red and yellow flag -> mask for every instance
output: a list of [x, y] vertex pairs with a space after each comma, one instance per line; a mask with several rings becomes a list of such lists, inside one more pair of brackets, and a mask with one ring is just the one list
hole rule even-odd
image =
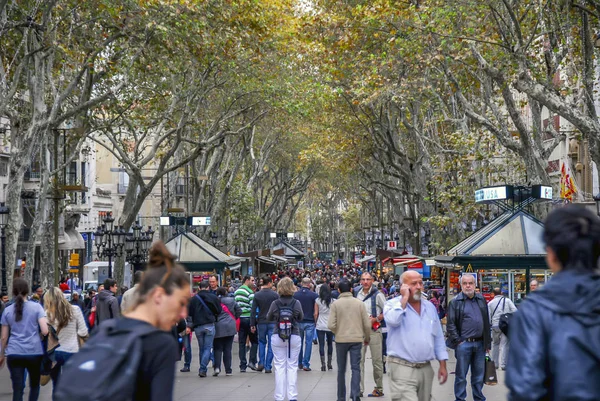
[[562, 162], [561, 170], [560, 187], [560, 197], [571, 202], [572, 202], [577, 192], [576, 186], [570, 168], [566, 162]]

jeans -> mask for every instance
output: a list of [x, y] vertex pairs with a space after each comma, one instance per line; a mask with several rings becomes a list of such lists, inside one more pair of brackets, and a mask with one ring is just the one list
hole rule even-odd
[[496, 369], [501, 368], [505, 369], [506, 365], [507, 355], [508, 355], [509, 341], [508, 337], [497, 327], [492, 327], [492, 360], [494, 361]]
[[221, 361], [223, 361], [224, 368], [226, 373], [232, 373], [232, 348], [234, 336], [228, 336], [226, 337], [220, 337], [214, 339], [214, 353], [215, 361], [213, 367], [216, 369], [221, 367]]
[[208, 365], [211, 355], [211, 349], [213, 345], [214, 338], [215, 332], [215, 326], [213, 322], [209, 324], [201, 325], [194, 328], [199, 348], [199, 353], [200, 365], [199, 372], [203, 373], [207, 372]]
[[252, 333], [250, 329], [250, 317], [246, 318], [240, 318], [240, 330], [238, 334], [239, 350], [240, 368], [243, 372], [246, 370], [248, 363], [246, 355], [246, 342], [249, 337], [251, 344], [249, 361], [251, 365], [256, 365], [257, 361], [258, 339], [257, 333]]
[[65, 365], [68, 360], [74, 353], [65, 352], [61, 351], [54, 351], [54, 355], [56, 363], [54, 367], [51, 368], [50, 374], [53, 384], [53, 389], [52, 391], [53, 397], [58, 384], [58, 381], [62, 371], [62, 367]]
[[10, 373], [13, 391], [12, 401], [22, 401], [25, 384], [25, 371], [29, 372], [29, 380], [30, 386], [29, 401], [37, 401], [39, 396], [40, 388], [40, 375], [42, 359], [42, 355], [9, 355], [7, 358], [7, 365]]
[[264, 366], [265, 370], [271, 370], [272, 368], [273, 355], [271, 337], [273, 333], [275, 327], [275, 323], [260, 323], [257, 327], [258, 334], [259, 348], [259, 364]]
[[319, 353], [321, 357], [325, 357], [325, 341], [326, 339], [328, 352], [327, 353], [328, 356], [331, 356], [333, 352], [332, 344], [333, 340], [333, 332], [329, 331], [316, 330], [318, 339], [319, 347]]
[[192, 359], [191, 340], [191, 333], [189, 334], [184, 334], [182, 338], [183, 342], [184, 362], [184, 367], [189, 369], [191, 364]]
[[306, 368], [310, 368], [310, 361], [312, 349], [312, 341], [314, 336], [315, 328], [315, 323], [311, 322], [303, 322], [298, 324], [300, 335], [301, 341], [302, 341], [300, 353], [299, 354], [298, 365], [301, 365]]
[[351, 377], [350, 392], [350, 397], [352, 401], [360, 400], [360, 381], [361, 379], [360, 366], [362, 343], [336, 343], [336, 352], [338, 369], [337, 382], [337, 401], [346, 401], [346, 382], [345, 382], [348, 353], [350, 354], [350, 364], [352, 373]]
[[284, 341], [280, 338], [278, 334], [274, 334], [271, 338], [274, 356], [273, 362], [275, 369], [275, 384], [274, 397], [275, 401], [283, 401], [287, 395], [288, 400], [298, 400], [297, 377], [297, 368], [296, 363], [300, 351], [301, 343], [300, 337], [296, 335], [292, 335], [290, 340]]
[[485, 349], [483, 340], [476, 342], [464, 342], [456, 347], [455, 351], [456, 361], [454, 390], [456, 401], [465, 401], [467, 396], [466, 386], [467, 382], [466, 377], [470, 367], [471, 371], [471, 384], [474, 401], [485, 401], [486, 399], [482, 392], [484, 382], [485, 366]]

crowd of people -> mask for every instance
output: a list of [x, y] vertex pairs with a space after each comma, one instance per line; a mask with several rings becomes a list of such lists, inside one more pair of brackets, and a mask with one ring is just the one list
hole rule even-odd
[[[531, 282], [532, 291], [518, 309], [500, 288], [494, 289], [495, 298], [488, 303], [476, 290], [475, 276], [466, 273], [460, 277], [461, 292], [446, 303], [443, 293], [425, 288], [421, 274], [410, 270], [398, 276], [382, 276], [351, 266], [324, 263], [305, 269], [288, 269], [257, 277], [245, 276], [224, 288], [215, 275], [191, 289], [188, 276], [161, 242], [154, 243], [146, 271], [134, 274], [134, 286], [118, 298], [116, 281], [109, 279], [94, 293], [67, 301], [59, 286], [29, 295], [29, 284], [20, 278], [14, 281], [11, 301], [2, 296], [0, 367], [7, 362], [13, 387], [13, 400], [22, 401], [26, 375], [30, 386], [29, 400], [36, 401], [44, 375], [53, 383], [53, 400], [83, 399], [111, 381], [111, 399], [172, 400], [176, 364], [183, 358], [180, 373], [191, 373], [194, 359], [191, 344], [195, 335], [198, 346], [198, 377], [243, 374], [250, 370], [274, 375], [274, 400], [298, 400], [298, 373], [313, 370], [312, 346], [318, 345], [320, 371], [337, 370], [337, 401], [390, 396], [392, 400], [430, 401], [435, 377], [442, 385], [448, 380], [448, 349], [453, 349], [456, 360], [454, 387], [455, 401], [467, 400], [467, 372], [474, 401], [484, 401], [484, 374], [487, 354], [499, 369], [505, 370], [510, 400], [594, 400], [600, 393], [600, 276], [597, 268], [600, 256], [600, 219], [583, 208], [567, 207], [555, 210], [547, 218], [544, 235], [548, 265], [555, 276], [541, 288]], [[512, 315], [509, 333], [502, 325], [506, 315]], [[349, 363], [351, 372], [350, 388], [347, 392], [346, 371]], [[366, 363], [372, 364], [373, 378], [365, 376]], [[239, 367], [232, 366], [234, 351], [239, 353]], [[431, 361], [438, 361], [437, 376]], [[389, 379], [386, 390], [383, 379], [386, 373]], [[72, 378], [67, 382], [60, 380], [65, 374]]]

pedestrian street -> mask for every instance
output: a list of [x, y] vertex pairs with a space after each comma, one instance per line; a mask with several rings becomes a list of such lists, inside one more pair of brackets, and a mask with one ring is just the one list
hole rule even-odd
[[[212, 376], [213, 369], [209, 367], [207, 378], [199, 378], [197, 374], [198, 364], [197, 343], [194, 336], [193, 342], [193, 352], [192, 371], [188, 373], [180, 373], [179, 369], [183, 366], [183, 362], [179, 363], [177, 369], [174, 394], [174, 400], [181, 401], [237, 401], [241, 400], [256, 401], [272, 401], [275, 381], [274, 374], [259, 373], [248, 369], [246, 373], [239, 373], [238, 345], [234, 342], [233, 351], [233, 376], [225, 376], [223, 372], [217, 377]], [[333, 371], [320, 372], [318, 346], [312, 346], [311, 372], [298, 371], [298, 379], [299, 401], [335, 401], [337, 392], [337, 369], [335, 351], [333, 361]], [[453, 351], [449, 350], [448, 370], [449, 374], [447, 383], [441, 386], [434, 380], [432, 401], [454, 401], [453, 389], [455, 361]], [[503, 385], [505, 372], [498, 369], [499, 384], [494, 386], [484, 386], [483, 390], [488, 401], [505, 401], [507, 397], [507, 388]], [[8, 370], [5, 368], [0, 371], [0, 401], [10, 401], [12, 393]], [[365, 365], [366, 378], [365, 383], [365, 393], [370, 393], [373, 389], [372, 365], [369, 359]], [[51, 401], [52, 384], [41, 387], [39, 401]], [[384, 396], [378, 399], [390, 401], [388, 379], [386, 374], [384, 380]], [[349, 391], [350, 370], [348, 366], [347, 373], [347, 391]], [[432, 363], [437, 377], [438, 363], [434, 360]], [[467, 400], [472, 400], [469, 383], [467, 390], [469, 395]], [[363, 400], [374, 399], [364, 394]], [[26, 388], [25, 398], [29, 392]]]

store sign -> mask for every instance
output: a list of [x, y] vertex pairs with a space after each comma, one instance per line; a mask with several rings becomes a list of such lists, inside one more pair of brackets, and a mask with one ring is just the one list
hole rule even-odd
[[499, 186], [493, 187], [482, 188], [475, 191], [475, 202], [485, 202], [499, 200], [504, 200], [510, 198], [512, 194], [512, 186]]
[[387, 249], [390, 250], [396, 250], [397, 248], [397, 241], [387, 241]]
[[194, 226], [207, 226], [211, 225], [211, 218], [210, 216], [202, 217], [197, 216], [193, 216], [191, 220], [192, 220], [191, 225]]
[[553, 192], [553, 188], [550, 186], [539, 185], [536, 185], [532, 186], [532, 195], [534, 198], [546, 200], [552, 200]]

